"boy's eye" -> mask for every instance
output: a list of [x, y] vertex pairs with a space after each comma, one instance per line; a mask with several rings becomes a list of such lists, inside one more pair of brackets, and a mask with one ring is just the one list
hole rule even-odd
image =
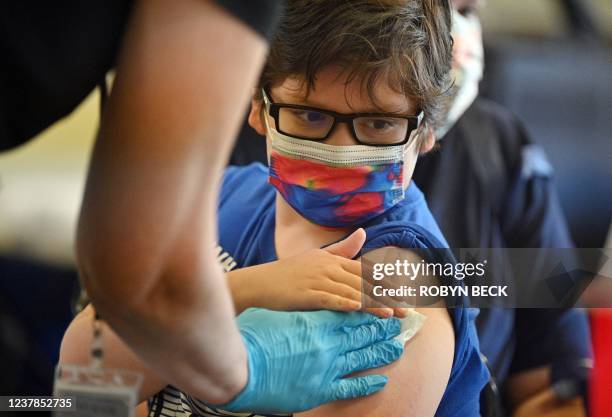
[[364, 124], [366, 128], [381, 131], [394, 128], [395, 126], [395, 122], [391, 120], [383, 119], [370, 119], [364, 122]]
[[318, 112], [303, 110], [294, 109], [292, 112], [293, 115], [306, 122], [311, 123], [323, 122], [327, 119], [326, 115]]
[[408, 126], [408, 119], [391, 117], [361, 117], [354, 120], [354, 126], [357, 137], [364, 143], [389, 144], [400, 142], [406, 137]]

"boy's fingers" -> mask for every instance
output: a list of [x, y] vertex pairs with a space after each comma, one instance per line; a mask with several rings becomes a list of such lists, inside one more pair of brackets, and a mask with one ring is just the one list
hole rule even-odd
[[362, 288], [362, 281], [360, 276], [348, 272], [341, 268], [336, 271], [329, 278], [334, 281], [349, 286], [357, 291], [361, 292]]
[[355, 311], [361, 309], [361, 302], [333, 294], [320, 290], [312, 290], [310, 296], [311, 302], [318, 307], [316, 308], [340, 311]]
[[326, 280], [319, 283], [315, 289], [321, 290], [326, 292], [352, 300], [356, 301], [361, 302], [361, 291], [343, 283], [331, 280]]
[[390, 317], [394, 315], [394, 312], [392, 308], [366, 308], [365, 311], [372, 314], [376, 315], [378, 317], [382, 318], [386, 318]]
[[346, 259], [347, 260], [342, 260], [340, 264], [342, 268], [346, 271], [350, 273], [359, 276], [361, 279], [362, 269], [361, 261], [356, 260]]
[[354, 232], [345, 239], [341, 241], [323, 248], [327, 252], [350, 259], [356, 256], [360, 251], [362, 247], [365, 242], [366, 236], [365, 231], [361, 228]]

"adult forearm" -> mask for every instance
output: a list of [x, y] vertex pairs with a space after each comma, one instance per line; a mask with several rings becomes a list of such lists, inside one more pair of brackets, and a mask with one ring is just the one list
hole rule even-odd
[[[247, 380], [246, 352], [235, 326], [224, 326], [218, 324], [231, 322], [234, 316], [233, 310], [228, 307], [229, 300], [222, 300], [223, 288], [207, 287], [190, 288], [191, 293], [189, 297], [177, 294], [169, 295], [168, 289], [162, 287], [151, 291], [149, 299], [142, 304], [133, 304], [116, 309], [117, 304], [110, 301], [96, 303], [101, 315], [138, 355], [146, 363], [162, 378], [185, 392], [190, 393], [212, 403], [224, 403], [234, 397], [244, 386]], [[94, 296], [94, 302], [104, 299]], [[210, 298], [211, 292], [218, 295]]]
[[227, 285], [215, 258], [217, 194], [222, 169], [225, 164], [266, 51], [265, 41], [214, 3], [201, 0], [170, 2], [163, 0], [145, 0], [137, 4], [122, 46], [115, 81], [92, 156], [78, 229], [77, 244], [79, 271], [94, 305], [102, 316], [146, 363], [172, 384], [211, 402], [224, 403], [240, 390], [247, 380], [246, 352], [234, 321], [234, 313]]
[[[153, 254], [155, 247], [139, 248], [135, 242], [130, 243], [131, 250], [114, 237], [111, 229], [102, 239], [96, 239], [87, 227], [87, 221], [82, 220], [79, 238], [79, 267], [83, 281], [99, 313], [142, 359], [164, 379], [183, 390], [215, 403], [226, 402], [239, 392], [246, 382], [247, 374], [246, 354], [239, 334], [233, 322], [234, 313], [230, 296], [222, 273], [210, 247], [204, 244], [210, 239], [198, 240], [191, 236], [199, 234], [188, 228], [174, 240], [174, 249]], [[167, 258], [164, 262], [147, 263], [146, 249], [150, 249], [152, 258]], [[220, 340], [224, 346], [220, 350]]]

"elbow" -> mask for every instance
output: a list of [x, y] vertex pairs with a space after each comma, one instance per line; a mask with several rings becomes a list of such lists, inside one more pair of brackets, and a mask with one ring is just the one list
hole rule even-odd
[[232, 367], [214, 375], [207, 375], [198, 374], [183, 378], [190, 383], [182, 387], [187, 394], [196, 402], [200, 402], [203, 406], [212, 404], [222, 408], [227, 404], [234, 400], [245, 388], [249, 380], [248, 365], [245, 354], [243, 359], [238, 358], [232, 365]]

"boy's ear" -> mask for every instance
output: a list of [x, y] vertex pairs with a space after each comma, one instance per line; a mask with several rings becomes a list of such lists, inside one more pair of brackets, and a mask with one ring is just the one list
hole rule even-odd
[[421, 144], [419, 151], [420, 154], [425, 154], [433, 149], [433, 148], [435, 144], [435, 135], [433, 129], [430, 128], [432, 127], [427, 126], [425, 130], [424, 130], [422, 134], [426, 136], [425, 137]]
[[266, 129], [263, 120], [264, 115], [262, 111], [262, 101], [260, 100], [252, 99], [250, 112], [248, 118], [248, 123], [259, 135], [266, 136]]

